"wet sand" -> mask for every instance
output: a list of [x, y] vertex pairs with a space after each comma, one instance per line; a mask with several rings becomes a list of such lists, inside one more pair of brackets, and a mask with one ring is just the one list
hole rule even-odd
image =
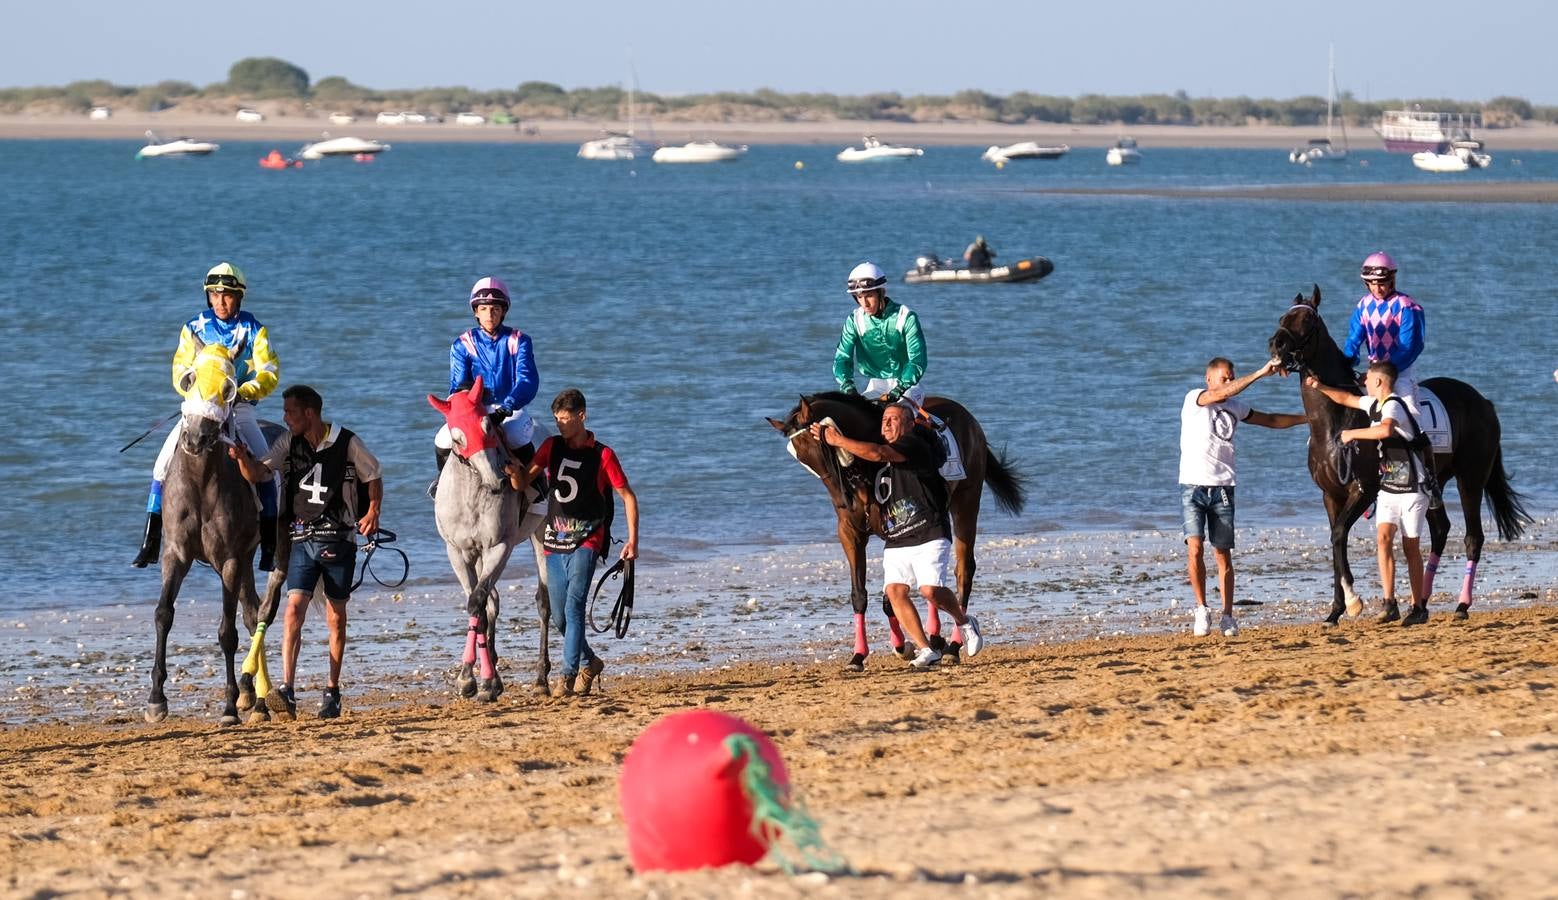
[[[734, 143], [850, 145], [869, 132], [887, 141], [936, 146], [984, 146], [1032, 140], [1081, 148], [1105, 148], [1125, 134], [1135, 137], [1142, 147], [1292, 149], [1319, 135], [1315, 127], [1241, 126], [1013, 125], [985, 122], [902, 122], [834, 120], [807, 122], [697, 122], [662, 117], [639, 125], [639, 134], [670, 143], [705, 138]], [[115, 109], [112, 119], [93, 122], [84, 115], [0, 114], [0, 139], [85, 139], [138, 140], [148, 128], [170, 137], [185, 134], [208, 140], [285, 142], [317, 140], [323, 130], [394, 142], [579, 142], [597, 137], [603, 128], [624, 130], [628, 123], [581, 120], [524, 120], [521, 127], [488, 125], [467, 127], [448, 121], [436, 124], [389, 126], [377, 125], [370, 114], [349, 125], [331, 125], [325, 112], [310, 118], [284, 116], [259, 104], [270, 118], [260, 123], [238, 123], [229, 115], [180, 113], [177, 109], [154, 114]], [[1519, 150], [1558, 150], [1558, 124], [1529, 124], [1516, 128], [1488, 130], [1481, 134], [1495, 153]], [[1364, 130], [1352, 144], [1356, 149], [1382, 149], [1376, 135]]]
[[[600, 697], [538, 700], [515, 685], [494, 707], [394, 691], [349, 704], [346, 717], [223, 729], [187, 716], [153, 727], [125, 719], [0, 730], [0, 893], [16, 896], [377, 896], [426, 890], [437, 896], [732, 897], [1316, 896], [1550, 897], [1558, 877], [1558, 713], [1556, 686], [1558, 607], [1550, 590], [1540, 604], [1406, 629], [1363, 621], [1255, 629], [1235, 638], [1147, 635], [1042, 646], [1009, 640], [959, 667], [919, 673], [890, 657], [873, 657], [865, 675], [844, 675], [836, 664], [746, 663], [695, 673], [605, 679]], [[702, 705], [739, 714], [772, 733], [827, 840], [858, 874], [785, 876], [772, 866], [674, 875], [635, 875], [628, 864], [615, 796], [618, 763], [635, 736], [661, 714]], [[203, 704], [217, 702], [209, 683], [198, 691]]]
[[1558, 202], [1558, 182], [1548, 181], [1514, 182], [1484, 182], [1476, 181], [1435, 184], [1359, 184], [1291, 185], [1224, 188], [1054, 188], [1032, 189], [1038, 193], [1077, 195], [1102, 195], [1186, 199], [1256, 199], [1337, 202], [1445, 202], [1468, 203], [1533, 203], [1546, 204]]

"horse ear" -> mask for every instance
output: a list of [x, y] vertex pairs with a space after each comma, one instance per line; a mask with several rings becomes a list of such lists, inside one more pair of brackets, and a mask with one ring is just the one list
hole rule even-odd
[[480, 403], [483, 389], [483, 380], [482, 376], [478, 374], [475, 378], [468, 394], [469, 399], [474, 403]]
[[810, 399], [804, 395], [800, 395], [797, 411], [801, 422], [806, 422], [810, 420]]
[[1320, 304], [1321, 298], [1321, 291], [1318, 284], [1314, 284], [1312, 294], [1311, 296], [1312, 306], [1317, 309]]
[[430, 394], [426, 397], [432, 406], [443, 414], [447, 415], [453, 405], [446, 400]]
[[784, 423], [771, 417], [765, 417], [765, 420], [776, 430], [782, 433], [785, 431]]

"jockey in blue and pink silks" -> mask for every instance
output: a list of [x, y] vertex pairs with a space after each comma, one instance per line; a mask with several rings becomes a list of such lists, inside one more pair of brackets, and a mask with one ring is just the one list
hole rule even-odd
[[[500, 426], [510, 448], [526, 463], [533, 455], [534, 421], [525, 408], [535, 397], [539, 387], [539, 378], [530, 335], [502, 324], [510, 306], [510, 294], [504, 282], [496, 277], [483, 277], [472, 286], [469, 303], [478, 325], [462, 333], [451, 343], [449, 395], [470, 387], [479, 374], [483, 384], [483, 401], [491, 421]], [[440, 471], [453, 446], [447, 424], [441, 427], [435, 438], [437, 461]], [[432, 496], [437, 484], [436, 477], [428, 492]]]
[[1417, 415], [1416, 380], [1412, 368], [1423, 349], [1426, 330], [1425, 312], [1412, 297], [1395, 290], [1397, 265], [1387, 253], [1380, 251], [1369, 255], [1362, 264], [1361, 275], [1370, 292], [1360, 299], [1350, 319], [1348, 335], [1341, 352], [1354, 364], [1388, 360], [1397, 368], [1394, 393], [1404, 400], [1413, 414]]

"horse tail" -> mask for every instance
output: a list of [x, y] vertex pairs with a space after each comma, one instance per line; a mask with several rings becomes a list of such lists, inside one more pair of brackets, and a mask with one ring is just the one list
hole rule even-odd
[[1021, 514], [1026, 498], [1026, 489], [1023, 477], [1009, 463], [1004, 451], [998, 455], [987, 447], [985, 463], [985, 482], [991, 489], [1003, 511], [1011, 515]]
[[1510, 486], [1507, 473], [1502, 463], [1502, 447], [1496, 449], [1485, 491], [1486, 497], [1493, 511], [1500, 539], [1506, 541], [1516, 539], [1523, 534], [1525, 526], [1533, 521], [1523, 504], [1525, 499]]

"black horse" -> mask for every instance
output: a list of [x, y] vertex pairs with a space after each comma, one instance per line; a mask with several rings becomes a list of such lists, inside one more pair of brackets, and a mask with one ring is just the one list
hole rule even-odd
[[[783, 420], [766, 419], [772, 426], [787, 437], [793, 456], [823, 481], [835, 505], [839, 538], [851, 571], [851, 598], [855, 619], [855, 651], [847, 668], [860, 672], [869, 649], [863, 620], [867, 606], [865, 550], [870, 534], [883, 532], [880, 513], [869, 500], [871, 483], [880, 465], [857, 459], [846, 465], [830, 447], [828, 453], [807, 429], [811, 424], [831, 418], [842, 433], [856, 440], [879, 441], [883, 405], [844, 392], [827, 392], [803, 397]], [[943, 397], [926, 397], [925, 410], [940, 419], [955, 437], [966, 477], [948, 485], [959, 605], [967, 610], [975, 568], [974, 547], [983, 488], [988, 483], [1002, 509], [1012, 515], [1020, 513], [1024, 502], [1024, 483], [1004, 457], [991, 451], [979, 422], [962, 405]], [[956, 659], [961, 641], [946, 642], [935, 632], [935, 617], [931, 617], [931, 645]], [[888, 617], [895, 647], [901, 655], [905, 652], [901, 630], [885, 598], [882, 606]]]
[[[1452, 426], [1452, 452], [1434, 454], [1434, 466], [1440, 486], [1456, 480], [1465, 520], [1466, 572], [1455, 613], [1456, 619], [1465, 619], [1473, 599], [1475, 575], [1484, 541], [1480, 507], [1486, 497], [1502, 541], [1518, 538], [1531, 519], [1522, 506], [1522, 498], [1511, 487], [1502, 463], [1500, 424], [1494, 405], [1468, 384], [1450, 378], [1432, 378], [1419, 383], [1437, 396]], [[1344, 451], [1338, 437], [1342, 429], [1367, 427], [1369, 423], [1361, 410], [1338, 407], [1318, 391], [1303, 386], [1302, 397], [1311, 432], [1307, 463], [1314, 482], [1322, 490], [1330, 523], [1333, 560], [1333, 604], [1325, 622], [1335, 625], [1344, 612], [1357, 616], [1362, 610], [1348, 561], [1346, 543], [1352, 525], [1373, 503], [1379, 488], [1377, 443], [1358, 442], [1356, 451]], [[1357, 378], [1346, 358], [1330, 336], [1319, 313], [1320, 289], [1316, 285], [1311, 296], [1296, 295], [1269, 342], [1269, 351], [1291, 371], [1314, 375], [1322, 384], [1342, 390], [1357, 392]], [[1425, 564], [1423, 598], [1429, 597], [1449, 531], [1449, 518], [1442, 505], [1428, 511], [1431, 545]]]

